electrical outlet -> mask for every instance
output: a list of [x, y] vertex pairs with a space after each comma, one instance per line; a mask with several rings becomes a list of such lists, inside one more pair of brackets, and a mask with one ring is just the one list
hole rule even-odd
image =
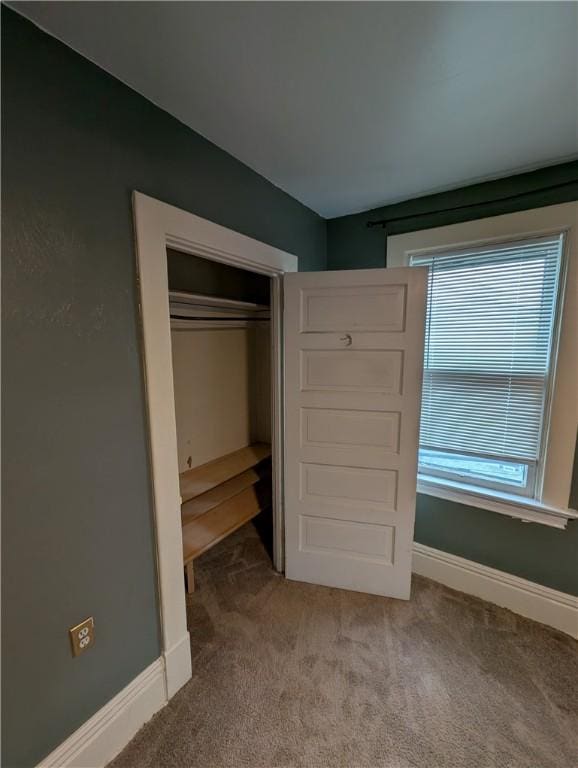
[[90, 648], [94, 642], [94, 617], [89, 617], [74, 627], [70, 628], [69, 632], [73, 656], [78, 656]]

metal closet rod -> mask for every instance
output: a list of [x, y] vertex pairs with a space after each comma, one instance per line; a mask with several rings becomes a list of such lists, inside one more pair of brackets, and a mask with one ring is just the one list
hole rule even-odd
[[217, 328], [255, 327], [256, 323], [270, 321], [270, 307], [250, 302], [178, 291], [169, 291], [169, 303], [170, 317], [180, 329]]
[[538, 189], [500, 197], [494, 199], [454, 206], [433, 210], [420, 212], [376, 220], [371, 220], [366, 223], [367, 228], [381, 227], [385, 229], [391, 223], [463, 210], [507, 202], [534, 195], [544, 193], [578, 184], [578, 179], [574, 179], [566, 182], [563, 182]]
[[215, 307], [233, 311], [236, 310], [259, 311], [268, 310], [270, 306], [241, 300], [220, 297], [213, 295], [198, 294], [184, 291], [171, 290], [169, 293], [169, 302], [175, 304], [179, 304], [192, 305], [201, 307]]
[[267, 317], [261, 317], [257, 316], [253, 317], [249, 316], [234, 317], [228, 316], [211, 315], [203, 316], [194, 316], [186, 315], [170, 314], [170, 319], [190, 321], [205, 321], [232, 322], [230, 323], [239, 322], [266, 322], [271, 318]]

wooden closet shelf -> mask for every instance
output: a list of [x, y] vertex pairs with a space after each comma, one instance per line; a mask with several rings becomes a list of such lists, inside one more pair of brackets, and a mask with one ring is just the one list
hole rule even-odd
[[180, 491], [183, 505], [192, 499], [202, 495], [254, 467], [265, 459], [271, 456], [271, 446], [266, 443], [255, 443], [239, 450], [182, 473], [179, 478], [180, 484]]
[[270, 480], [271, 474], [270, 467], [252, 468], [238, 475], [208, 491], [184, 503], [181, 508], [181, 517], [183, 526], [248, 488], [262, 480], [266, 479]]
[[268, 481], [257, 483], [235, 495], [184, 525], [182, 533], [183, 543], [183, 559], [185, 565], [246, 523], [271, 504], [271, 487]]

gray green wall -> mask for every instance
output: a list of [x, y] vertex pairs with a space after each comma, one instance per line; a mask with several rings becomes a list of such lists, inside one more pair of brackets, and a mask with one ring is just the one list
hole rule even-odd
[[[325, 222], [254, 172], [11, 11], [2, 6], [2, 69], [3, 419], [2, 601], [3, 605], [3, 767], [32, 766], [67, 737], [159, 655], [151, 501], [136, 290], [131, 195], [135, 189], [296, 254], [303, 269], [325, 268]], [[96, 618], [95, 647], [81, 658], [71, 658], [67, 629], [90, 614]]]
[[[367, 228], [367, 221], [404, 217], [403, 221], [392, 221], [388, 226], [388, 234], [394, 235], [565, 202], [578, 200], [578, 160], [489, 182], [472, 185], [443, 193], [421, 197], [360, 213], [327, 220], [327, 269], [343, 269], [385, 267], [385, 237], [382, 228]], [[466, 209], [435, 213], [442, 209], [458, 208], [465, 205], [472, 206]], [[518, 195], [524, 195], [516, 199], [509, 199]]]
[[[325, 269], [327, 232], [330, 269], [384, 265], [384, 233], [365, 229], [366, 214], [325, 222], [255, 173], [11, 11], [2, 6], [3, 426], [2, 598], [3, 602], [3, 766], [34, 766], [159, 655], [150, 487], [136, 295], [131, 196], [133, 188], [298, 255], [302, 269]], [[426, 497], [419, 497], [416, 540], [578, 594], [577, 564], [578, 524], [560, 532]], [[71, 659], [66, 628], [89, 615], [96, 618], [96, 645], [83, 658]], [[547, 178], [578, 178], [577, 163], [527, 176], [537, 190], [534, 206], [578, 198], [539, 192]], [[487, 187], [480, 185], [428, 201], [483, 199]], [[526, 183], [517, 177], [500, 183], [502, 191]], [[412, 228], [434, 226], [431, 216], [414, 220]], [[423, 211], [424, 199], [408, 203], [410, 212]], [[491, 205], [482, 216], [498, 213]]]
[[[328, 221], [328, 269], [348, 269], [381, 267], [385, 265], [385, 235], [382, 229], [368, 229], [365, 222], [386, 217], [412, 215], [410, 219], [391, 224], [388, 228], [391, 235], [578, 199], [578, 161], [533, 172], [417, 199], [367, 212]], [[496, 568], [571, 594], [578, 595], [578, 521], [570, 523], [565, 531], [524, 523], [498, 514], [420, 494], [417, 503], [415, 541]], [[571, 504], [578, 505], [578, 455], [573, 476]], [[431, 213], [436, 210], [475, 203], [477, 208], [441, 214]], [[524, 192], [526, 197], [514, 201], [501, 199]], [[563, 185], [554, 190], [546, 190], [550, 185]]]

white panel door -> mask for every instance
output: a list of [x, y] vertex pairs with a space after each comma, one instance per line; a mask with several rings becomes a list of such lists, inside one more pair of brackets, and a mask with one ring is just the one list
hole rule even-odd
[[289, 274], [284, 277], [285, 389], [285, 482], [286, 574], [289, 579], [407, 599], [410, 593], [412, 544], [414, 525], [426, 299], [427, 270], [423, 268], [382, 269]]

